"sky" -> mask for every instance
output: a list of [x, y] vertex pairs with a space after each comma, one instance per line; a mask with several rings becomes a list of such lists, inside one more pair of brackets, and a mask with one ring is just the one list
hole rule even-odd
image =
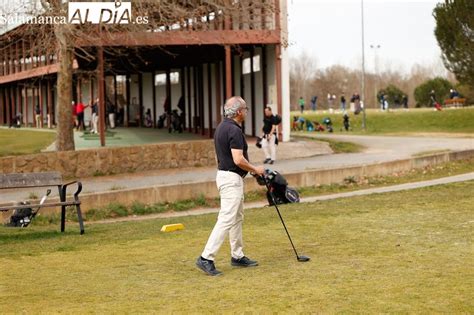
[[[405, 73], [409, 72], [414, 64], [429, 65], [436, 65], [439, 71], [445, 71], [441, 61], [441, 52], [434, 35], [436, 23], [432, 13], [438, 1], [434, 0], [363, 0], [364, 12], [365, 62], [366, 71], [398, 70]], [[318, 68], [325, 68], [333, 65], [340, 64], [352, 68], [361, 68], [362, 60], [362, 43], [361, 0], [288, 0], [288, 15], [289, 51], [290, 57], [296, 57], [304, 51], [316, 59]], [[370, 44], [374, 47], [380, 44], [380, 48], [370, 48]]]

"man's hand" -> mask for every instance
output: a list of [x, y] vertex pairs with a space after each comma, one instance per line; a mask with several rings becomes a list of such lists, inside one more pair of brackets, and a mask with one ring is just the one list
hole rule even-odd
[[257, 174], [255, 175], [263, 176], [265, 171], [265, 168], [262, 166], [259, 166], [255, 167], [255, 169], [253, 173]]

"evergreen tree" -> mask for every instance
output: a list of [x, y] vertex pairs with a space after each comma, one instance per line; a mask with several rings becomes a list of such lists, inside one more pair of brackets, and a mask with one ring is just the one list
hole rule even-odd
[[415, 88], [414, 95], [417, 107], [427, 106], [431, 106], [430, 97], [430, 93], [433, 89], [435, 92], [435, 96], [439, 103], [443, 103], [445, 99], [449, 98], [449, 91], [452, 85], [449, 81], [443, 78], [438, 77], [427, 81]]
[[433, 15], [436, 21], [435, 35], [442, 52], [442, 56], [445, 66], [456, 75], [457, 80], [474, 88], [474, 0], [445, 0], [445, 2], [438, 4], [434, 10]]
[[380, 90], [377, 94], [377, 99], [380, 101], [382, 95], [384, 95], [392, 108], [395, 105], [400, 105], [404, 95], [407, 95], [402, 90], [393, 84], [389, 84], [386, 88]]

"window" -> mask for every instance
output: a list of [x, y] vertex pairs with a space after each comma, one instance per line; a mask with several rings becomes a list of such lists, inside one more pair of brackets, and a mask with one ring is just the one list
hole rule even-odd
[[[243, 65], [242, 63], [243, 70], [242, 68], [243, 74], [249, 74], [251, 69], [250, 57], [248, 58], [243, 59]], [[253, 67], [254, 73], [260, 71], [260, 55], [257, 55], [253, 57]]]
[[[161, 86], [166, 85], [166, 73], [161, 73], [163, 74], [159, 74], [155, 75], [155, 86]], [[179, 82], [179, 72], [171, 72], [170, 74], [170, 78], [171, 84], [178, 84]]]

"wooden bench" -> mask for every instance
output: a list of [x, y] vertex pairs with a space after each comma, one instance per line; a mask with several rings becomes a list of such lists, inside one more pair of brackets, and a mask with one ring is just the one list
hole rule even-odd
[[466, 101], [466, 99], [464, 98], [455, 98], [451, 99], [447, 99], [444, 101], [444, 105], [448, 107], [454, 106], [455, 107], [461, 106], [459, 107], [461, 107], [465, 105]]
[[[46, 202], [41, 205], [41, 208], [46, 207], [61, 207], [61, 232], [65, 232], [66, 207], [73, 206], [76, 208], [80, 230], [80, 234], [84, 234], [84, 227], [82, 215], [80, 207], [81, 202], [79, 199], [79, 195], [82, 190], [82, 183], [78, 181], [72, 181], [67, 183], [63, 183], [61, 174], [58, 172], [44, 172], [42, 173], [22, 173], [0, 174], [0, 190], [5, 189], [18, 189], [56, 186], [58, 188], [59, 196], [59, 202]], [[73, 184], [77, 184], [77, 189], [73, 196], [73, 199], [67, 201], [67, 187]], [[13, 205], [9, 206], [0, 206], [0, 211], [5, 211], [25, 208], [25, 205]], [[39, 208], [39, 202], [27, 205], [31, 208]]]

